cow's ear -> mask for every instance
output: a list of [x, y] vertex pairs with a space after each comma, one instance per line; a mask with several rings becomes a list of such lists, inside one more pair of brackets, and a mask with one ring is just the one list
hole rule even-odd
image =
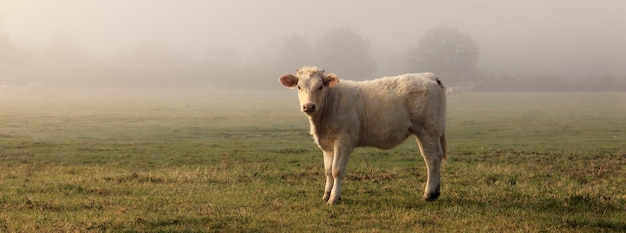
[[285, 74], [279, 78], [280, 83], [284, 86], [290, 88], [291, 88], [297, 85], [298, 81], [298, 79], [296, 76], [289, 74]]
[[336, 74], [332, 73], [331, 73], [327, 75], [324, 75], [324, 82], [325, 86], [332, 88], [333, 87], [339, 83], [339, 79]]

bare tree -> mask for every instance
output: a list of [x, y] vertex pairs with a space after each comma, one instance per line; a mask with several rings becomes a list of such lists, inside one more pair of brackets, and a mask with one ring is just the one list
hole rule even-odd
[[426, 71], [433, 72], [444, 78], [452, 85], [466, 85], [477, 80], [477, 64], [479, 53], [479, 47], [472, 37], [455, 29], [446, 27], [439, 27], [428, 30], [418, 41], [417, 48], [411, 48], [407, 56], [407, 63], [408, 71], [413, 72], [424, 72]]
[[0, 85], [4, 82], [21, 84], [28, 81], [23, 79], [26, 75], [31, 62], [30, 58], [27, 52], [15, 45], [9, 36], [5, 34], [0, 32]]
[[316, 44], [316, 56], [317, 64], [321, 67], [348, 79], [370, 79], [374, 73], [376, 64], [370, 54], [368, 41], [350, 29], [345, 27], [340, 28], [333, 28], [319, 39]]
[[279, 56], [277, 60], [277, 70], [281, 70], [283, 72], [293, 71], [293, 69], [296, 69], [306, 65], [314, 65], [314, 56], [313, 49], [310, 43], [304, 38], [298, 35], [294, 34], [293, 36], [285, 40], [284, 44], [279, 53]]

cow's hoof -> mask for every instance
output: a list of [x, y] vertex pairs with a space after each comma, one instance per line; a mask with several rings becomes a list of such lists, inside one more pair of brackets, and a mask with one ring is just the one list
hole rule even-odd
[[323, 196], [323, 200], [326, 201], [328, 201], [330, 197], [330, 192], [325, 192]]
[[335, 205], [339, 204], [340, 199], [341, 200], [340, 196], [339, 198], [335, 198], [331, 197], [327, 202], [327, 205]]
[[424, 200], [427, 201], [435, 201], [440, 196], [440, 192], [437, 192], [433, 193], [426, 193], [423, 197]]

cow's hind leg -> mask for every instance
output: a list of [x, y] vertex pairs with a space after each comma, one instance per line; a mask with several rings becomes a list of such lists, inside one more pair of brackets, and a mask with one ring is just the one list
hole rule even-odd
[[443, 155], [443, 149], [441, 145], [439, 135], [435, 136], [427, 135], [415, 135], [422, 155], [426, 163], [428, 172], [426, 188], [424, 194], [423, 199], [429, 201], [433, 201], [437, 199], [440, 195], [440, 173]]
[[329, 152], [323, 151], [324, 159], [324, 164], [326, 180], [323, 198], [324, 201], [328, 201], [333, 187], [334, 179], [333, 180], [332, 165], [334, 156], [334, 152]]

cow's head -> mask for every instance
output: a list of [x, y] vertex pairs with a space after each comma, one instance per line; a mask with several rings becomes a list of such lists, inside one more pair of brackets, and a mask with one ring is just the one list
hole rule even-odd
[[288, 88], [297, 88], [299, 100], [301, 107], [301, 111], [309, 115], [313, 114], [317, 111], [322, 108], [321, 104], [323, 104], [329, 88], [333, 88], [339, 82], [339, 78], [334, 74], [325, 75], [323, 70], [321, 70], [316, 67], [303, 67], [302, 69], [296, 70], [296, 75], [288, 74], [281, 76], [279, 79], [282, 85]]

